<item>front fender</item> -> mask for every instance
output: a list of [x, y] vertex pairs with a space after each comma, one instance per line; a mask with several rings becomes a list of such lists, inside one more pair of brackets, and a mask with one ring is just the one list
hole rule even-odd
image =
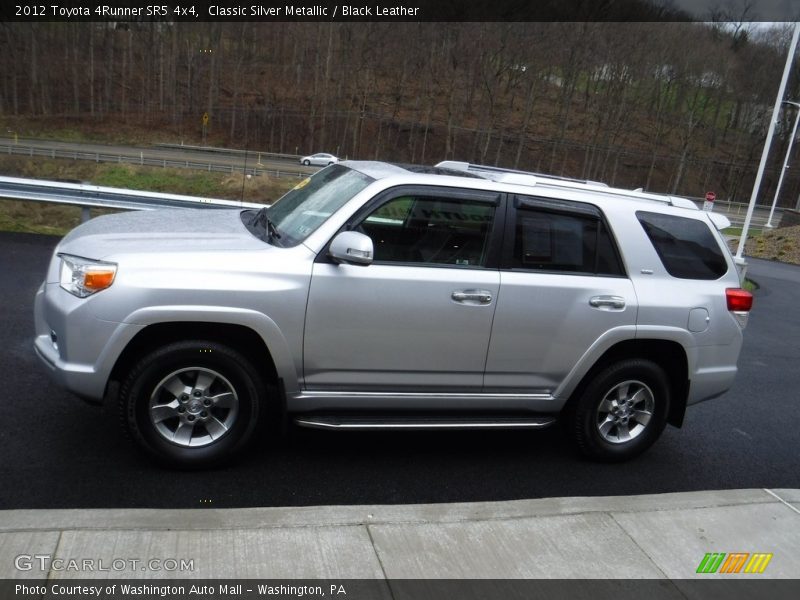
[[289, 344], [278, 325], [270, 318], [264, 314], [253, 310], [234, 307], [171, 305], [151, 306], [137, 310], [124, 319], [124, 323], [144, 327], [152, 325], [176, 322], [201, 322], [237, 325], [249, 328], [262, 339], [272, 358], [279, 377], [283, 379], [286, 392], [291, 393], [299, 391], [300, 374], [300, 366], [295, 363]]

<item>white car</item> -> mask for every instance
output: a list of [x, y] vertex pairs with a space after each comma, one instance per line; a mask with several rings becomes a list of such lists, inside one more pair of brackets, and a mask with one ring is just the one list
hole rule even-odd
[[299, 162], [303, 165], [308, 166], [327, 166], [339, 162], [339, 158], [331, 154], [325, 153], [318, 153], [313, 155], [302, 157]]

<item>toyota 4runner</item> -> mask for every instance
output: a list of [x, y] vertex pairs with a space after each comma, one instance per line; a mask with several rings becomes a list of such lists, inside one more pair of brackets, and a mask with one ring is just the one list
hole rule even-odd
[[145, 451], [166, 463], [186, 467], [211, 466], [239, 452], [265, 424], [289, 422], [306, 427], [342, 430], [391, 429], [537, 429], [561, 420], [582, 454], [601, 460], [626, 460], [649, 448], [668, 423], [680, 427], [687, 406], [723, 394], [732, 384], [752, 296], [741, 288], [736, 266], [718, 229], [730, 224], [725, 217], [701, 211], [687, 199], [610, 188], [604, 185], [455, 162], [426, 167], [351, 161], [327, 167], [301, 183], [270, 207], [257, 210], [172, 209], [101, 216], [78, 227], [59, 242], [35, 302], [36, 352], [57, 381], [82, 398], [118, 402], [126, 428]]

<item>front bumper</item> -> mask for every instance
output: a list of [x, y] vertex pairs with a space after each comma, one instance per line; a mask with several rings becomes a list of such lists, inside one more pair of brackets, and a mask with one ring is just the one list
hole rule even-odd
[[83, 398], [94, 401], [102, 401], [111, 372], [120, 353], [142, 326], [101, 320], [92, 315], [91, 301], [77, 298], [60, 288], [58, 284], [43, 283], [35, 295], [34, 311], [36, 334], [34, 342], [34, 349], [52, 379], [61, 386]]

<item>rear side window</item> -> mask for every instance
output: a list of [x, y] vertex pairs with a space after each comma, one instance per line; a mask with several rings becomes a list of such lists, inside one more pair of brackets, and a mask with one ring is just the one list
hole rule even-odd
[[598, 211], [587, 208], [580, 210], [568, 210], [573, 207], [550, 206], [544, 201], [522, 202], [517, 207], [515, 243], [513, 258], [513, 268], [518, 269], [616, 276], [622, 276], [624, 272], [618, 259], [612, 239]]
[[674, 277], [683, 279], [716, 280], [727, 272], [728, 265], [716, 239], [706, 223], [696, 219], [639, 211], [636, 215], [653, 245], [667, 272]]

